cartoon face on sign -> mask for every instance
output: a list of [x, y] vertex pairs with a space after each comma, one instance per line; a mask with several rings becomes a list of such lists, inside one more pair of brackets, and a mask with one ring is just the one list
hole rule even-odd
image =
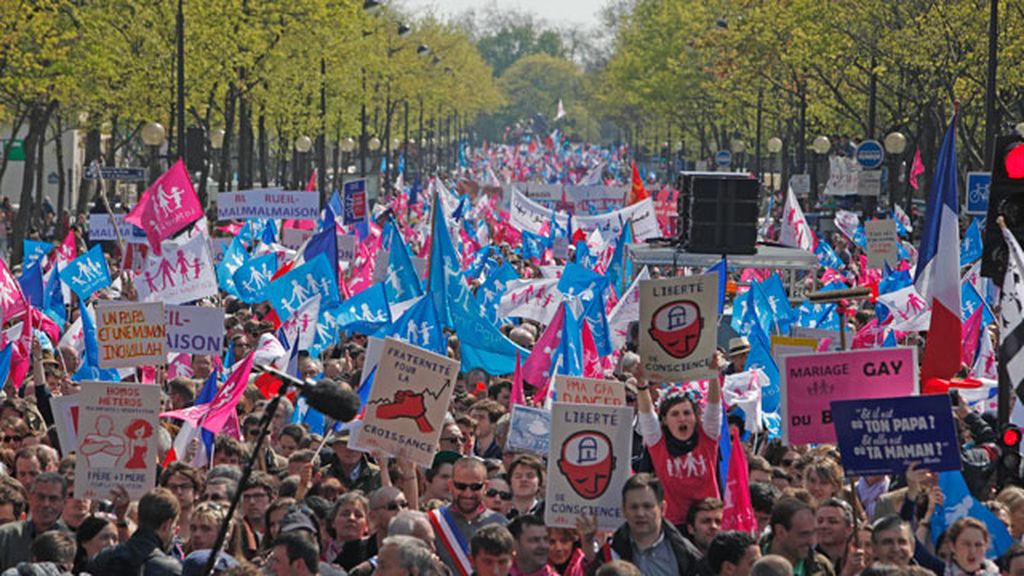
[[699, 307], [691, 300], [682, 300], [668, 303], [659, 308], [652, 316], [649, 334], [667, 353], [676, 358], [687, 358], [697, 347], [700, 340], [700, 333], [703, 323]]
[[609, 485], [616, 462], [611, 441], [605, 434], [595, 431], [579, 431], [568, 438], [563, 445], [558, 462], [558, 469], [565, 477], [574, 491], [582, 497], [592, 499], [602, 496]]

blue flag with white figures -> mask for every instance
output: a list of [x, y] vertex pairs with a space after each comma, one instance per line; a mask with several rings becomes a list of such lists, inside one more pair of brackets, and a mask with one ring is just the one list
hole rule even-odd
[[268, 253], [263, 255], [249, 259], [233, 274], [233, 282], [239, 298], [244, 302], [250, 304], [266, 301], [265, 290], [270, 285], [271, 280], [278, 270], [277, 257], [276, 253]]
[[529, 351], [520, 347], [510, 340], [491, 322], [485, 317], [474, 311], [482, 306], [474, 295], [467, 292], [462, 301], [454, 303], [451, 308], [456, 331], [460, 336], [460, 351], [461, 361], [460, 372], [464, 373], [477, 368], [482, 369], [490, 374], [508, 374], [514, 372], [517, 352], [524, 357], [528, 356]]
[[303, 251], [303, 257], [307, 262], [314, 259], [319, 255], [323, 255], [328, 263], [328, 268], [332, 275], [334, 285], [337, 286], [339, 282], [338, 271], [337, 231], [335, 217], [332, 210], [325, 210], [323, 219], [320, 223], [319, 229], [308, 241]]
[[107, 262], [103, 254], [101, 246], [97, 244], [91, 249], [68, 264], [60, 273], [62, 281], [72, 289], [83, 301], [88, 299], [95, 292], [110, 285], [111, 279]]
[[43, 261], [47, 255], [55, 246], [51, 243], [25, 239], [23, 243], [24, 260], [23, 269], [27, 269]]
[[101, 381], [116, 382], [121, 380], [116, 369], [99, 369], [99, 346], [96, 327], [92, 311], [89, 306], [82, 305], [80, 309], [84, 346], [84, 351], [80, 368], [72, 377], [72, 381]]
[[938, 485], [944, 496], [944, 502], [936, 506], [931, 521], [931, 537], [933, 544], [937, 544], [940, 537], [955, 521], [965, 517], [972, 517], [985, 524], [989, 533], [989, 546], [985, 556], [991, 559], [1002, 555], [1014, 542], [1005, 524], [980, 502], [972, 496], [960, 471], [945, 471], [938, 474]]
[[285, 321], [308, 301], [318, 294], [321, 298], [321, 307], [333, 307], [340, 303], [338, 288], [331, 270], [331, 265], [323, 254], [319, 255], [273, 281], [265, 290], [266, 299], [272, 304], [281, 321]]
[[561, 276], [557, 285], [558, 289], [567, 299], [578, 298], [585, 302], [593, 300], [608, 284], [608, 278], [587, 269], [571, 261], [564, 268]]
[[608, 265], [606, 275], [619, 296], [621, 297], [632, 278], [632, 265], [625, 256], [625, 250], [627, 245], [632, 242], [632, 225], [623, 225], [622, 230], [618, 239], [611, 259]]
[[332, 309], [327, 309], [323, 308], [319, 309], [317, 323], [315, 327], [316, 331], [313, 342], [309, 350], [311, 356], [316, 357], [320, 355], [326, 348], [334, 344], [338, 341], [339, 331], [338, 320], [342, 313], [342, 309], [345, 303], [343, 303], [337, 307]]
[[960, 245], [960, 262], [961, 266], [966, 266], [971, 264], [982, 257], [983, 247], [982, 235], [978, 219], [973, 219], [965, 233]]
[[226, 292], [237, 297], [239, 295], [234, 283], [234, 273], [250, 258], [242, 241], [240, 236], [236, 236], [232, 241], [226, 250], [222, 261], [216, 268], [218, 283], [219, 287]]
[[466, 289], [459, 274], [461, 267], [457, 252], [452, 243], [452, 239], [439, 195], [434, 203], [437, 212], [433, 219], [430, 253], [430, 267], [428, 271], [429, 285], [429, 291], [428, 295], [433, 301], [433, 309], [441, 323], [440, 327], [451, 328], [453, 325], [448, 307], [448, 302], [453, 299], [457, 299], [462, 291]]
[[551, 240], [550, 238], [534, 234], [525, 230], [521, 232], [522, 239], [521, 254], [523, 258], [528, 260], [537, 259], [542, 259], [544, 254], [545, 250], [551, 247]]
[[363, 290], [341, 304], [339, 308], [340, 312], [336, 317], [337, 327], [342, 330], [364, 334], [372, 334], [392, 321], [390, 310], [383, 285], [378, 283]]
[[762, 291], [767, 298], [773, 314], [776, 320], [781, 325], [785, 325], [788, 329], [788, 324], [793, 320], [795, 315], [780, 277], [774, 273], [766, 280], [760, 284]]
[[982, 326], [986, 326], [994, 322], [994, 317], [989, 308], [975, 288], [970, 282], [964, 281], [961, 286], [961, 305], [962, 319], [965, 323], [979, 307], [983, 307], [982, 318]]
[[607, 356], [613, 354], [613, 348], [610, 337], [610, 331], [607, 318], [605, 299], [604, 295], [606, 290], [611, 290], [607, 288], [598, 293], [586, 306], [584, 317], [591, 331], [597, 352], [602, 356]]
[[839, 270], [845, 266], [843, 262], [825, 238], [819, 237], [818, 243], [814, 251], [819, 263], [823, 266]]
[[769, 338], [758, 326], [754, 325], [748, 337], [751, 347], [745, 366], [746, 371], [758, 368], [764, 371], [769, 380], [770, 384], [762, 387], [762, 399], [761, 404], [763, 412], [774, 412], [778, 410], [781, 398], [780, 387], [780, 372], [771, 354], [771, 344]]
[[476, 294], [485, 315], [492, 323], [497, 322], [497, 310], [501, 297], [506, 291], [508, 282], [519, 278], [518, 272], [508, 262], [504, 262], [501, 266], [488, 276], [478, 289]]
[[323, 436], [325, 424], [325, 418], [323, 414], [309, 406], [305, 397], [299, 396], [296, 402], [290, 423], [295, 424], [305, 424], [310, 433]]
[[391, 325], [386, 325], [374, 335], [379, 338], [394, 337], [424, 349], [440, 355], [447, 355], [448, 342], [441, 328], [437, 311], [434, 307], [432, 298], [424, 296], [406, 310], [404, 314]]
[[67, 314], [62, 287], [62, 282], [59, 276], [56, 266], [50, 273], [44, 288], [43, 303], [42, 311], [59, 326], [65, 325], [67, 318]]
[[385, 239], [390, 236], [388, 244], [389, 256], [387, 273], [383, 283], [385, 288], [388, 301], [397, 303], [413, 298], [421, 296], [424, 292], [411, 257], [411, 253], [402, 235], [392, 224], [388, 223], [385, 228]]
[[572, 376], [583, 376], [583, 360], [582, 329], [580, 321], [575, 315], [571, 306], [564, 303], [565, 312], [561, 338], [559, 342], [559, 364], [557, 373]]

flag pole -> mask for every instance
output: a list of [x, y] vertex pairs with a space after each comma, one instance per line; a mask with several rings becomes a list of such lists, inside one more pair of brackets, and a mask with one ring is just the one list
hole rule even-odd
[[104, 187], [105, 182], [102, 173], [101, 167], [97, 158], [94, 162], [94, 166], [96, 170], [98, 185], [98, 194], [110, 219], [113, 226], [117, 242], [122, 256], [122, 261], [125, 256], [125, 243], [122, 236], [119, 225], [116, 221], [107, 196]]
[[435, 237], [435, 228], [437, 213], [440, 204], [439, 199], [439, 191], [435, 184], [432, 202], [430, 228], [431, 248], [427, 255], [428, 259], [427, 266], [427, 280], [426, 293], [429, 294], [431, 290], [431, 285], [433, 260], [434, 244], [438, 240]]

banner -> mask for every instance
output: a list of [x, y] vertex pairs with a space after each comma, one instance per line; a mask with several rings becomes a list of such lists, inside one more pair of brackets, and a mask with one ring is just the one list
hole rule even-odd
[[119, 229], [123, 240], [127, 243], [146, 244], [147, 240], [143, 230], [132, 225], [124, 222], [125, 214], [118, 214], [94, 213], [89, 215], [88, 224], [89, 228], [88, 237], [88, 242], [111, 241], [116, 241], [117, 237], [115, 229], [115, 223]]
[[640, 281], [639, 354], [648, 375], [656, 375], [666, 381], [685, 381], [705, 379], [718, 375], [710, 366], [710, 360], [716, 348], [719, 286], [717, 272], [703, 275]]
[[505, 446], [505, 451], [523, 451], [532, 453], [546, 458], [549, 451], [551, 427], [551, 412], [548, 410], [520, 405], [513, 405], [509, 425], [509, 430]]
[[[163, 302], [148, 303], [100, 301], [95, 304], [97, 335], [99, 346], [99, 365], [100, 369], [156, 365], [166, 364], [166, 332]], [[223, 315], [218, 318], [223, 322]]]
[[933, 472], [961, 469], [960, 449], [949, 396], [944, 393], [914, 397], [835, 401], [831, 402], [832, 415], [844, 470], [851, 477], [861, 475], [901, 474], [913, 462]]
[[350, 448], [363, 451], [381, 450], [396, 457], [408, 459], [422, 466], [430, 466], [437, 448], [444, 418], [455, 384], [459, 367], [459, 362], [390, 338], [385, 341], [376, 370], [369, 401], [366, 405], [362, 425], [350, 440]]
[[781, 379], [783, 405], [783, 443], [788, 445], [835, 442], [835, 429], [832, 425], [830, 401], [909, 396], [917, 395], [918, 369], [916, 348], [902, 347], [829, 353], [792, 355], [782, 358]]
[[224, 319], [224, 307], [217, 308], [194, 306], [169, 305], [164, 308], [167, 342], [167, 351], [172, 352], [221, 356], [225, 332]]
[[624, 384], [618, 381], [558, 375], [556, 381], [557, 398], [558, 402], [578, 404], [616, 406], [626, 406], [626, 389]]
[[137, 500], [156, 485], [157, 473], [157, 441], [156, 430], [160, 405], [160, 386], [101, 382], [83, 382], [81, 393], [77, 395], [80, 399], [78, 434], [79, 443], [76, 463], [74, 493], [80, 499], [108, 499], [113, 487], [124, 487], [132, 500]]
[[895, 268], [899, 261], [898, 249], [899, 243], [895, 221], [888, 220], [870, 220], [865, 223], [865, 234], [867, 241], [868, 267], [881, 269], [884, 263], [888, 263], [891, 268]]
[[530, 319], [546, 325], [551, 322], [563, 297], [557, 286], [560, 279], [517, 279], [507, 282], [505, 292], [501, 295], [496, 313], [497, 317], [502, 318], [512, 317]]
[[217, 279], [206, 236], [199, 234], [184, 242], [174, 241], [163, 242], [161, 257], [151, 253], [146, 260], [145, 269], [135, 278], [135, 285], [141, 302], [159, 301], [165, 304], [181, 304], [216, 295], [218, 291]]
[[217, 197], [219, 220], [241, 220], [252, 218], [315, 220], [319, 217], [320, 205], [319, 194], [300, 191], [286, 191], [271, 188], [219, 193]]
[[557, 403], [553, 405], [551, 420], [552, 427], [548, 463], [544, 521], [548, 526], [574, 528], [578, 517], [596, 517], [598, 530], [613, 530], [623, 524], [621, 488], [631, 474], [632, 427], [633, 413], [632, 408]]
[[[607, 238], [619, 237], [623, 226], [632, 222], [634, 239], [638, 242], [661, 236], [653, 201], [649, 198], [624, 208], [602, 215], [573, 217], [573, 229], [581, 229], [588, 233], [596, 229], [601, 231], [602, 237]], [[553, 211], [532, 201], [517, 190], [513, 189], [510, 210], [510, 224], [519, 230], [540, 235], [545, 224], [550, 224]], [[568, 227], [568, 215], [564, 212], [556, 212], [556, 222], [563, 228]]]

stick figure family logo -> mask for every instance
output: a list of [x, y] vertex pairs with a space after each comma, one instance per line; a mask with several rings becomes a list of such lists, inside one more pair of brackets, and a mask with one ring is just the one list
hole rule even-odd
[[[199, 279], [203, 269], [202, 262], [198, 254], [191, 254], [180, 248], [174, 253], [163, 256], [155, 269], [148, 268], [143, 274], [143, 279], [151, 293], [175, 287], [177, 284]], [[157, 289], [157, 282], [161, 283]]]
[[575, 433], [568, 437], [562, 446], [557, 464], [558, 469], [568, 482], [573, 491], [583, 498], [594, 499], [601, 497], [609, 486], [617, 460], [611, 440], [603, 432], [583, 430]]
[[371, 403], [376, 405], [374, 409], [375, 416], [382, 420], [395, 420], [404, 418], [414, 420], [420, 432], [425, 433], [430, 433], [434, 431], [434, 427], [427, 418], [428, 407], [426, 401], [427, 396], [438, 401], [450, 384], [445, 383], [435, 394], [426, 389], [416, 392], [409, 390], [397, 390], [391, 399], [383, 398]]
[[651, 324], [648, 329], [650, 335], [664, 351], [673, 357], [681, 359], [690, 356], [700, 343], [700, 333], [704, 323], [699, 306], [695, 302], [688, 300], [680, 300], [667, 303], [662, 306], [652, 315]]

